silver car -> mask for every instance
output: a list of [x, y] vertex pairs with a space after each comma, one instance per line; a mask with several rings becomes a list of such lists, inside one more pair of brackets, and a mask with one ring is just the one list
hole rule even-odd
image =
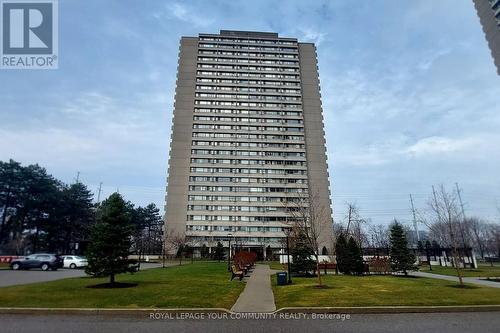
[[88, 265], [87, 259], [85, 257], [74, 255], [64, 255], [66, 256], [62, 256], [63, 260], [63, 267], [65, 268], [69, 268], [73, 269], [85, 267]]

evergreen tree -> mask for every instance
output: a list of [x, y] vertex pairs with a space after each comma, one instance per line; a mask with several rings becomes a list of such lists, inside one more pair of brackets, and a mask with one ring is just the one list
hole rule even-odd
[[30, 235], [32, 252], [47, 250], [47, 242], [46, 231], [51, 224], [58, 223], [57, 211], [61, 201], [61, 191], [63, 187], [62, 183], [46, 172], [46, 170], [38, 165], [30, 165], [22, 169], [23, 185], [22, 204], [17, 210], [18, 226], [35, 231]]
[[144, 208], [140, 206], [135, 207], [133, 203], [128, 200], [125, 204], [127, 208], [128, 215], [130, 216], [130, 223], [132, 227], [131, 246], [131, 250], [134, 254], [138, 256], [139, 268], [140, 270], [140, 264], [143, 259], [144, 261], [145, 243], [145, 237], [143, 231], [146, 226], [146, 220]]
[[145, 207], [136, 207], [130, 202], [126, 203], [131, 216], [131, 222], [134, 227], [134, 231], [132, 239], [132, 247], [137, 254], [142, 257], [147, 254], [161, 253], [162, 239], [162, 233], [163, 221], [158, 209], [155, 204], [151, 203]]
[[79, 243], [79, 249], [81, 250], [88, 242], [90, 234], [90, 229], [95, 219], [95, 211], [93, 203], [93, 194], [87, 187], [87, 186], [81, 183], [76, 183], [69, 186], [63, 193], [63, 197], [67, 198], [66, 223], [70, 224], [66, 238], [65, 244], [66, 248], [70, 248], [68, 243]]
[[85, 272], [96, 277], [110, 277], [110, 284], [115, 284], [115, 274], [136, 271], [135, 263], [127, 258], [130, 254], [131, 239], [134, 229], [131, 220], [130, 212], [125, 202], [119, 193], [114, 193], [102, 203], [97, 214], [97, 221], [91, 231], [90, 243], [87, 250], [88, 265]]
[[144, 208], [143, 213], [144, 213], [145, 227], [144, 233], [146, 237], [146, 251], [148, 254], [157, 253], [161, 253], [162, 232], [163, 226], [163, 220], [160, 214], [160, 210], [156, 206], [154, 203], [151, 203]]
[[219, 261], [219, 262], [225, 258], [224, 250], [223, 245], [221, 242], [218, 242], [216, 248], [215, 247], [214, 259]]
[[266, 259], [268, 260], [272, 260], [273, 254], [273, 253], [272, 249], [270, 245], [269, 244], [266, 248]]
[[344, 274], [350, 274], [350, 269], [351, 263], [350, 265], [349, 257], [347, 251], [347, 242], [345, 237], [343, 233], [341, 233], [338, 237], [335, 245], [336, 257], [337, 267], [338, 271]]
[[[88, 225], [93, 221], [92, 195], [81, 182], [69, 186], [62, 183], [46, 172], [44, 168], [37, 165], [22, 166], [11, 159], [8, 163], [0, 161], [0, 244], [5, 252], [24, 253], [29, 246], [32, 252], [42, 251], [59, 252], [67, 252], [71, 249], [70, 245], [82, 241], [88, 236]], [[28, 231], [28, 237], [24, 237]]]
[[308, 244], [303, 233], [299, 233], [295, 239], [295, 241], [290, 253], [292, 255], [291, 272], [298, 274], [307, 274], [315, 269], [317, 263], [312, 258], [314, 252]]
[[2, 213], [0, 219], [0, 244], [8, 241], [9, 232], [15, 231], [11, 222], [16, 215], [18, 208], [22, 206], [22, 198], [24, 190], [23, 181], [23, 167], [17, 162], [13, 160], [9, 160], [9, 162], [4, 162], [0, 161], [0, 209]]
[[[74, 253], [82, 253], [88, 242], [90, 231], [90, 227], [95, 218], [94, 206], [92, 202], [93, 195], [83, 183], [76, 183], [69, 186], [65, 186], [60, 193], [58, 200], [53, 202], [54, 208], [53, 216], [51, 223], [46, 227], [48, 245], [47, 247], [50, 252], [63, 253], [67, 254]], [[78, 243], [78, 249], [75, 247]]]
[[348, 242], [347, 245], [347, 249], [349, 260], [350, 265], [349, 269], [350, 273], [360, 275], [362, 275], [364, 271], [364, 266], [361, 249], [360, 247], [354, 239], [353, 237], [350, 237]]
[[390, 249], [391, 267], [393, 271], [402, 271], [406, 276], [410, 270], [417, 270], [415, 263], [415, 255], [411, 253], [408, 247], [408, 243], [406, 235], [402, 225], [395, 220], [390, 229]]
[[202, 258], [207, 258], [209, 253], [209, 251], [208, 247], [204, 244], [203, 243], [200, 249], [200, 254]]

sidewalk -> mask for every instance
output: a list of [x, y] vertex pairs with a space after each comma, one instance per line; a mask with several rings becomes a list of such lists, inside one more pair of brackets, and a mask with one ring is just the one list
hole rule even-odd
[[276, 307], [274, 301], [274, 297], [271, 286], [270, 276], [273, 272], [268, 265], [260, 264], [256, 264], [254, 269], [251, 273], [244, 290], [240, 295], [236, 302], [231, 309], [232, 312], [272, 312], [276, 310]]
[[[415, 276], [430, 278], [445, 280], [449, 281], [458, 282], [458, 277], [445, 275], [436, 274], [424, 272], [411, 272], [408, 274]], [[500, 288], [500, 283], [492, 281], [489, 281], [477, 278], [469, 277], [464, 277], [463, 280], [464, 283], [469, 283], [484, 286], [496, 288]]]

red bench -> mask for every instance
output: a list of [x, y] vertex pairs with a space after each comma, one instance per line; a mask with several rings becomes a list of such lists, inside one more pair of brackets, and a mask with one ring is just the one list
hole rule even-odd
[[[327, 274], [327, 270], [335, 270], [336, 272], [337, 266], [335, 263], [320, 263], [318, 266], [318, 267], [321, 271], [323, 268], [325, 276]], [[316, 273], [316, 266], [314, 269], [314, 273]]]

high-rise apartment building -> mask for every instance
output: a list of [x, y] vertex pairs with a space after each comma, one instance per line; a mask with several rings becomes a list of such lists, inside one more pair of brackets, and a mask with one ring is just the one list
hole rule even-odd
[[488, 43], [497, 69], [497, 72], [500, 76], [500, 0], [474, 0], [474, 3]]
[[275, 33], [220, 30], [220, 34], [201, 34], [197, 37], [181, 37], [170, 156], [165, 218], [166, 234], [183, 236], [195, 248], [207, 247], [211, 250], [220, 242], [227, 248], [230, 240], [233, 245], [254, 251], [263, 257], [282, 248], [286, 230], [296, 216], [290, 210], [295, 209], [291, 203], [314, 192], [315, 201], [326, 213], [321, 222], [320, 248], [331, 248], [332, 217], [316, 50], [313, 43], [300, 43], [294, 38], [284, 38]]

